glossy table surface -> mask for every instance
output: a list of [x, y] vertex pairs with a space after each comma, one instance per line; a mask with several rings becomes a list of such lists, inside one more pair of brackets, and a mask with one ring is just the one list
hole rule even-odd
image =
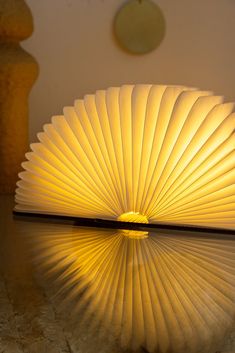
[[169, 231], [164, 230], [140, 232], [111, 229], [100, 229], [45, 222], [36, 222], [14, 219], [12, 215], [12, 209], [14, 204], [12, 196], [1, 196], [0, 259], [0, 352], [15, 353], [31, 353], [130, 352], [135, 351], [140, 352], [213, 353], [217, 352], [230, 353], [235, 352], [235, 239], [233, 235]]

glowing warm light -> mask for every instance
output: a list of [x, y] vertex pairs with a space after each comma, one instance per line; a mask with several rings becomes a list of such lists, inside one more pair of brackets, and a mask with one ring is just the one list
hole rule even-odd
[[125, 222], [142, 223], [148, 223], [148, 220], [146, 216], [139, 214], [141, 213], [135, 212], [128, 212], [121, 215], [116, 219], [119, 221]]
[[111, 333], [112, 339], [119, 341], [122, 347], [137, 350], [143, 347], [149, 352], [167, 352], [178, 353], [215, 352], [227, 333], [234, 326], [235, 304], [235, 238], [231, 236], [175, 232], [150, 232], [149, 237], [137, 240], [124, 236], [123, 231], [110, 229], [102, 230], [47, 224], [27, 224], [23, 225], [22, 231], [30, 236], [30, 243], [34, 244], [33, 251], [40, 269], [51, 279], [56, 279], [56, 287], [61, 290], [61, 300], [68, 302], [79, 322], [86, 322], [87, 331], [92, 326], [97, 336], [98, 329]]
[[213, 95], [209, 92], [178, 86], [150, 85], [125, 85], [119, 88], [115, 87], [98, 91], [93, 95], [86, 95], [83, 100], [76, 100], [74, 106], [64, 108], [64, 115], [52, 117], [52, 123], [44, 125], [44, 132], [38, 134], [39, 143], [30, 144], [32, 151], [26, 154], [28, 161], [22, 164], [25, 171], [21, 172], [16, 193], [17, 211], [91, 217], [127, 221], [134, 221], [135, 217], [145, 223], [168, 222], [179, 224], [191, 224], [235, 229], [235, 122], [234, 103], [223, 103], [222, 97]]
[[143, 239], [148, 237], [149, 233], [148, 231], [132, 230], [127, 230], [123, 229], [119, 231], [121, 232], [120, 233], [124, 236], [126, 236], [130, 238], [137, 239]]

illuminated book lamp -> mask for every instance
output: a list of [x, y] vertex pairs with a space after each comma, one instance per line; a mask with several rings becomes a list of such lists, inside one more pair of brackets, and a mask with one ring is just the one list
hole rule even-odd
[[234, 103], [223, 103], [223, 97], [213, 95], [209, 92], [180, 86], [150, 85], [125, 85], [119, 88], [113, 87], [106, 90], [99, 90], [93, 95], [87, 95], [82, 99], [76, 100], [73, 107], [64, 107], [64, 115], [52, 117], [52, 123], [44, 125], [44, 131], [38, 134], [39, 142], [31, 144], [31, 152], [26, 154], [27, 161], [22, 164], [24, 171], [19, 174], [20, 180], [17, 184], [15, 214], [62, 216], [69, 219], [84, 218], [104, 220], [104, 225], [116, 223], [118, 227], [127, 222], [151, 226], [165, 224], [170, 227], [185, 226], [212, 229], [235, 230], [235, 122]]

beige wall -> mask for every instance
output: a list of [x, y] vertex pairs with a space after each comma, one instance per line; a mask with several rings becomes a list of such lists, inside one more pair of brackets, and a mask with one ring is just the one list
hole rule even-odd
[[40, 76], [32, 91], [30, 98], [30, 138], [34, 141], [36, 132], [41, 131], [43, 124], [49, 121], [52, 115], [61, 114], [63, 106], [72, 104], [75, 98], [81, 97], [87, 93], [93, 93], [96, 89], [105, 88], [112, 85], [120, 85], [124, 83], [157, 83], [184, 84], [212, 90], [218, 94], [224, 94], [227, 100], [235, 100], [235, 0], [156, 0], [163, 10], [167, 23], [167, 29], [166, 36], [160, 47], [152, 53], [141, 56], [132, 56], [120, 50], [113, 39], [111, 30], [113, 17], [123, 1], [117, 0], [27, 0], [34, 16], [35, 28], [33, 36], [23, 43], [24, 47], [36, 57], [40, 65]]

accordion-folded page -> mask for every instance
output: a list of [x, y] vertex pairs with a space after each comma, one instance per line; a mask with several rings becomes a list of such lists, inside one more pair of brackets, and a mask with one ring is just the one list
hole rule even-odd
[[182, 86], [144, 85], [127, 85], [96, 91], [95, 95], [89, 95], [75, 101], [74, 106], [64, 108], [63, 115], [53, 117], [51, 123], [44, 125], [44, 131], [38, 134], [39, 142], [31, 144], [31, 151], [26, 154], [27, 161], [22, 164], [24, 170], [19, 175], [20, 179], [17, 184], [16, 197], [16, 212], [23, 212], [62, 215], [142, 223], [170, 223], [235, 229], [235, 122], [234, 103], [223, 103], [223, 97], [214, 95], [210, 92]]

